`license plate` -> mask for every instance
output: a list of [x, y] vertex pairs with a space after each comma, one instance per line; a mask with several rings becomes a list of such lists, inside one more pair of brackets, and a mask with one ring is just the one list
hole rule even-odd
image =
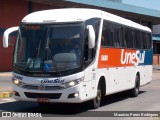
[[46, 103], [50, 102], [49, 101], [49, 98], [37, 98], [37, 102]]

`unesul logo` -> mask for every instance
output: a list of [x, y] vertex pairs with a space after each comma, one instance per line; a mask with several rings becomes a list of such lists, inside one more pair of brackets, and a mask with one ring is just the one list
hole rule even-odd
[[145, 55], [145, 51], [142, 52], [142, 53], [139, 51], [138, 50], [133, 53], [134, 52], [125, 52], [123, 48], [121, 51], [121, 64], [132, 64], [136, 66], [140, 63], [144, 63]]
[[50, 84], [55, 83], [64, 83], [64, 80], [56, 79], [54, 80], [43, 80], [42, 79], [41, 84], [49, 84], [52, 83]]

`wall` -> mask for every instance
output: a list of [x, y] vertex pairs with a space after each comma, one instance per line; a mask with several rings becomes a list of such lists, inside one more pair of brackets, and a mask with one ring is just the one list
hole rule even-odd
[[154, 54], [153, 57], [153, 65], [160, 65], [160, 55], [158, 54]]
[[[6, 29], [10, 27], [17, 26], [19, 25], [23, 17], [31, 12], [37, 11], [39, 10], [50, 9], [53, 7], [48, 5], [36, 3], [32, 3], [28, 1], [22, 0], [0, 0], [0, 72], [3, 72], [12, 71], [12, 63], [13, 55], [14, 45], [10, 45], [9, 48], [3, 48], [2, 39], [3, 34]], [[15, 35], [13, 38], [14, 39], [13, 42], [14, 44], [16, 37], [15, 39]]]
[[160, 25], [153, 25], [153, 34], [160, 34]]
[[[156, 40], [153, 39], [153, 48], [154, 52], [153, 61], [153, 65], [160, 65], [160, 41]], [[160, 25], [153, 25], [153, 37], [160, 38]]]

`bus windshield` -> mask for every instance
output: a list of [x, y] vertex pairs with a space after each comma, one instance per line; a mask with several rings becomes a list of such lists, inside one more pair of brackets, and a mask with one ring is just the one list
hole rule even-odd
[[22, 24], [20, 27], [15, 48], [14, 59], [14, 66], [15, 68], [33, 72], [52, 72], [63, 71], [77, 68], [81, 66], [82, 62], [82, 49], [84, 25], [83, 23], [76, 23], [75, 24], [71, 24], [49, 25], [37, 25], [39, 24], [33, 25], [34, 24], [28, 25]]

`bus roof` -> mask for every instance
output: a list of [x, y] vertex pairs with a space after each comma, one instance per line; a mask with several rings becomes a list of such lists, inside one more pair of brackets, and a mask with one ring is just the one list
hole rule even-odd
[[152, 31], [147, 27], [146, 27], [134, 22], [110, 13], [95, 9], [77, 8], [65, 8], [63, 9], [59, 9], [45, 10], [32, 13], [24, 17], [22, 21], [24, 23], [45, 23], [43, 24], [48, 23], [65, 22], [77, 22], [84, 21], [91, 18], [103, 18], [109, 21], [111, 21], [128, 26], [143, 30], [150, 32]]

